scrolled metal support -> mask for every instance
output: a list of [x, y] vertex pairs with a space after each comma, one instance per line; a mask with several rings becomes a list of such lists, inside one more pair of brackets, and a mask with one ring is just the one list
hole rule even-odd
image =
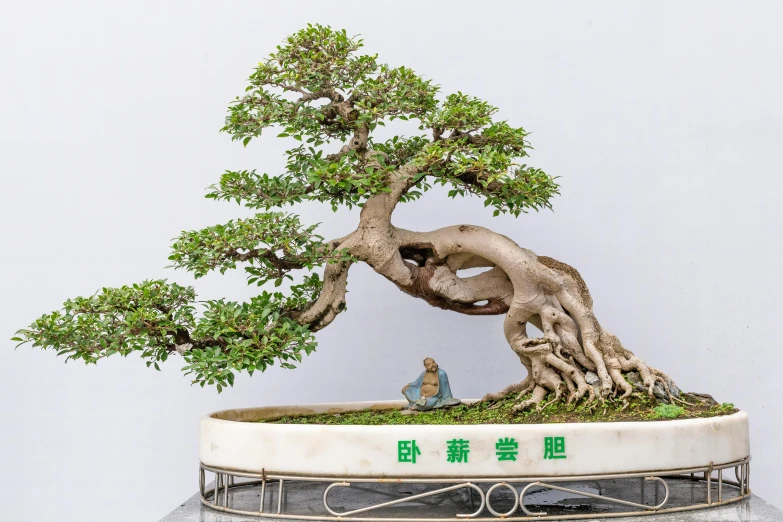
[[[596, 475], [541, 477], [532, 476], [459, 478], [455, 477], [430, 478], [398, 477], [333, 477], [271, 473], [262, 468], [260, 472], [229, 470], [201, 464], [199, 471], [199, 490], [202, 504], [218, 511], [242, 515], [314, 521], [352, 522], [451, 522], [457, 517], [489, 522], [498, 518], [511, 522], [529, 521], [546, 517], [553, 519], [558, 517], [543, 512], [535, 513], [525, 507], [525, 495], [535, 486], [637, 508], [626, 512], [571, 514], [566, 518], [604, 518], [688, 511], [733, 503], [750, 497], [749, 472], [750, 456], [739, 460], [716, 465], [712, 462], [703, 466], [651, 472], [620, 473]], [[372, 483], [429, 484], [439, 489], [341, 513], [331, 508], [328, 503], [328, 495], [335, 487], [350, 487], [352, 482], [360, 484]], [[452, 515], [447, 517], [402, 517], [379, 514], [363, 515], [367, 512], [448, 492], [466, 487], [478, 493], [481, 501], [477, 510], [472, 513]], [[283, 501], [284, 483], [297, 484], [297, 482], [320, 482], [325, 489], [323, 495], [325, 513], [290, 513]], [[671, 497], [668, 481], [676, 480], [705, 481], [708, 493], [698, 499], [690, 498], [690, 504], [665, 508]], [[599, 480], [642, 479], [640, 503], [604, 496]], [[506, 487], [514, 497], [514, 506], [508, 512], [500, 513], [492, 505], [491, 496], [497, 489]], [[254, 498], [257, 494], [260, 485], [260, 502], [252, 501], [259, 510], [247, 510], [229, 507], [229, 499], [234, 503], [240, 490], [253, 491]], [[665, 495], [662, 502], [658, 502], [660, 489], [655, 488], [655, 506], [644, 504], [646, 480], [663, 483]], [[562, 482], [595, 483], [598, 490], [597, 494], [554, 485]], [[265, 491], [274, 481], [278, 482], [276, 509], [265, 509], [266, 497], [271, 495], [270, 504], [275, 495]], [[739, 495], [724, 498], [724, 485], [738, 489]], [[727, 480], [722, 471], [734, 468], [737, 481]], [[215, 474], [214, 488], [207, 489], [206, 472]], [[713, 480], [717, 480], [717, 495], [712, 496]], [[717, 470], [717, 478], [711, 475]], [[246, 479], [237, 483], [237, 478]], [[482, 484], [488, 489], [484, 492]]]
[[659, 477], [652, 476], [643, 478], [648, 481], [654, 480], [659, 482], [664, 486], [665, 494], [663, 501], [654, 506], [632, 502], [615, 498], [572, 489], [540, 482], [534, 482], [526, 486], [520, 493], [519, 506], [527, 515], [539, 517], [548, 516], [547, 512], [531, 512], [525, 507], [524, 498], [530, 488], [535, 487], [541, 487], [602, 500], [610, 502], [639, 508], [651, 511], [656, 511], [660, 509], [667, 503], [669, 496], [669, 487], [665, 480]]
[[331, 490], [337, 487], [351, 487], [351, 482], [336, 482], [329, 485], [324, 492], [323, 497], [324, 508], [335, 517], [348, 517], [353, 515], [415, 500], [467, 487], [471, 488], [479, 493], [481, 499], [481, 503], [479, 507], [475, 512], [468, 514], [456, 514], [456, 518], [474, 518], [480, 515], [487, 503], [485, 495], [482, 489], [472, 483], [467, 482], [411, 496], [350, 511], [341, 513], [335, 511], [328, 505], [328, 495]]
[[[519, 497], [515, 488], [506, 482], [501, 482], [490, 487], [486, 494], [486, 506], [488, 511], [495, 516], [503, 518], [513, 515], [517, 510], [519, 506]], [[514, 498], [514, 505], [507, 513], [501, 513], [495, 511], [491, 505], [491, 500], [490, 498], [493, 491], [499, 487], [506, 487], [511, 491]]]

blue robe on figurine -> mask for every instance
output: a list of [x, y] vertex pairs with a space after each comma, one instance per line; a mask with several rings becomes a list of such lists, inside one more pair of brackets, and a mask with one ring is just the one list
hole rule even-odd
[[438, 390], [435, 395], [426, 398], [421, 396], [421, 388], [426, 371], [421, 374], [416, 380], [408, 384], [403, 394], [409, 402], [412, 409], [416, 409], [424, 411], [445, 406], [453, 406], [461, 403], [461, 401], [453, 397], [451, 392], [447, 375], [444, 370], [438, 368], [437, 372], [439, 383]]

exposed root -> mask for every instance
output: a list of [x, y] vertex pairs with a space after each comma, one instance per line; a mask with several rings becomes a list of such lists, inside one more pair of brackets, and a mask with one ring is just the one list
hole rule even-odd
[[681, 399], [671, 396], [673, 397], [671, 397], [673, 401], [679, 402], [688, 406], [695, 406], [695, 404], [690, 403]]
[[555, 391], [555, 396], [552, 400], [542, 406], [540, 403], [537, 406], [537, 410], [540, 411], [544, 409], [548, 406], [560, 400], [562, 395], [561, 388], [562, 387], [558, 387]]
[[523, 394], [528, 393], [534, 384], [528, 375], [524, 380], [519, 383], [513, 384], [508, 386], [499, 392], [497, 393], [488, 393], [480, 400], [484, 402], [493, 402], [501, 400], [513, 393], [519, 392]]
[[528, 393], [532, 392], [535, 387], [535, 383], [531, 381], [531, 383], [526, 387], [521, 390], [520, 390], [515, 399], [517, 401], [521, 400], [522, 397]]
[[[607, 389], [599, 378], [598, 384], [600, 393], [596, 393], [596, 389], [586, 381], [587, 370], [574, 357], [566, 357], [567, 350], [562, 349], [557, 356], [557, 340], [551, 337], [533, 338], [521, 337], [514, 340], [512, 348], [526, 366], [530, 368], [528, 377], [521, 383], [510, 386], [498, 394], [488, 394], [484, 400], [499, 400], [518, 390], [517, 401], [532, 390], [532, 397], [516, 405], [515, 409], [519, 411], [535, 406], [539, 411], [552, 403], [565, 399], [568, 404], [583, 400], [590, 402], [601, 402], [609, 396], [622, 400], [624, 409], [629, 405], [628, 399], [634, 392], [634, 387], [625, 377], [626, 373], [637, 372], [643, 383], [649, 396], [653, 397], [655, 387], [660, 385], [670, 402], [685, 402], [673, 396], [669, 383], [670, 379], [662, 372], [648, 367], [639, 359], [621, 346], [616, 338], [610, 334], [605, 339], [602, 334], [600, 342], [596, 345], [611, 385], [608, 393], [604, 393]], [[543, 398], [550, 392], [554, 392], [554, 398], [542, 405]]]
[[[528, 369], [528, 378], [520, 384], [508, 388], [503, 392], [519, 389], [518, 400], [532, 389], [532, 396], [514, 406], [518, 411], [533, 407], [543, 409], [553, 402], [563, 400], [563, 390], [568, 391], [564, 398], [568, 404], [583, 400], [593, 402], [611, 397], [621, 400], [625, 409], [629, 403], [628, 399], [634, 392], [634, 386], [626, 378], [627, 373], [636, 372], [650, 397], [662, 392], [655, 387], [660, 387], [672, 403], [678, 399], [673, 396], [669, 385], [670, 379], [665, 373], [650, 367], [623, 346], [617, 337], [600, 327], [591, 310], [592, 303], [583, 281], [575, 270], [555, 265], [551, 259], [549, 265], [551, 280], [542, 282], [542, 287], [550, 290], [533, 299], [522, 302], [512, 301], [504, 323], [504, 332], [512, 349]], [[527, 337], [526, 325], [528, 321], [540, 328], [544, 335], [539, 338]], [[541, 403], [548, 392], [554, 392], [554, 398], [546, 404]], [[509, 393], [487, 395], [495, 400]], [[587, 372], [594, 374], [588, 384]]]
[[528, 399], [514, 406], [514, 411], [522, 411], [526, 409], [531, 406], [536, 406], [541, 403], [548, 393], [546, 389], [541, 386], [536, 386], [533, 391], [531, 398]]

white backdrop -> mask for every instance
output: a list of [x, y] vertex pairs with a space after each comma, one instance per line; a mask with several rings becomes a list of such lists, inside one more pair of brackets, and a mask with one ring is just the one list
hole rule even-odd
[[[0, 518], [4, 521], [156, 521], [197, 490], [197, 418], [216, 409], [259, 405], [398, 398], [400, 386], [418, 374], [423, 356], [433, 356], [448, 373], [456, 396], [476, 397], [522, 379], [524, 371], [503, 340], [500, 317], [469, 318], [441, 311], [408, 297], [363, 265], [351, 270], [347, 312], [319, 336], [320, 348], [295, 371], [274, 370], [238, 381], [224, 394], [191, 387], [175, 358], [157, 373], [135, 358], [109, 360], [88, 368], [27, 347], [15, 351], [8, 338], [41, 314], [57, 308], [66, 298], [149, 278], [165, 277], [183, 284], [195, 284], [189, 274], [166, 269], [169, 241], [180, 232], [250, 214], [238, 206], [204, 199], [205, 190], [227, 168], [279, 172], [286, 142], [269, 137], [244, 148], [219, 133], [227, 103], [242, 91], [253, 66], [287, 35], [313, 21], [363, 34], [368, 50], [392, 65], [407, 65], [441, 85], [445, 93], [461, 90], [500, 106], [500, 117], [534, 132], [531, 163], [561, 177], [562, 195], [554, 200], [555, 212], [494, 219], [478, 200], [451, 201], [439, 190], [397, 211], [396, 225], [424, 230], [462, 222], [489, 226], [541, 254], [553, 256], [577, 267], [591, 287], [599, 320], [652, 365], [666, 369], [683, 389], [712, 393], [718, 401], [731, 401], [751, 414], [754, 491], [783, 508], [779, 470], [783, 463], [783, 447], [780, 443], [783, 353], [780, 343], [783, 167], [783, 6], [774, 2], [388, 2], [135, 2], [4, 2], [0, 8], [0, 225], [2, 232], [0, 391]], [[357, 214], [310, 204], [297, 209], [306, 222], [323, 222], [322, 235], [339, 236], [355, 226]], [[253, 294], [240, 272], [195, 281], [200, 297], [244, 299]], [[400, 322], [383, 321], [391, 312]]]

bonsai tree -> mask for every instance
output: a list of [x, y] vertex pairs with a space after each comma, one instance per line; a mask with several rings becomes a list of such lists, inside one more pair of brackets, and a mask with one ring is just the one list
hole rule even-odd
[[[193, 383], [215, 385], [218, 391], [233, 384], [235, 372], [259, 372], [275, 364], [291, 369], [316, 348], [315, 333], [331, 324], [344, 309], [349, 270], [353, 263], [365, 262], [400, 290], [431, 305], [465, 315], [505, 315], [503, 327], [507, 341], [527, 371], [524, 380], [484, 399], [493, 400], [518, 392], [517, 410], [538, 405], [552, 392], [554, 400], [597, 400], [610, 395], [626, 398], [634, 391], [623, 375], [635, 370], [651, 395], [657, 382], [670, 396], [668, 376], [644, 363], [598, 323], [586, 283], [574, 268], [554, 258], [539, 256], [503, 235], [481, 227], [463, 224], [425, 232], [395, 228], [391, 219], [398, 204], [412, 202], [436, 184], [449, 186], [448, 197], [480, 196], [496, 216], [549, 208], [558, 188], [556, 178], [523, 163], [530, 147], [525, 129], [495, 119], [496, 107], [462, 92], [440, 97], [438, 87], [408, 68], [381, 64], [375, 55], [360, 54], [362, 40], [324, 26], [310, 25], [290, 37], [254, 69], [245, 91], [230, 104], [223, 131], [246, 146], [266, 129], [291, 142], [284, 174], [271, 175], [250, 170], [226, 171], [205, 197], [233, 201], [258, 210], [256, 216], [181, 234], [173, 243], [170, 261], [199, 278], [213, 270], [225, 271], [243, 266], [250, 284], [275, 286], [244, 303], [210, 299], [197, 314], [195, 289], [161, 280], [150, 280], [119, 288], [105, 288], [94, 295], [67, 300], [62, 310], [44, 315], [13, 339], [91, 363], [115, 354], [124, 356], [136, 352], [156, 369], [173, 354], [181, 354]], [[304, 201], [329, 202], [333, 209], [360, 207], [358, 227], [342, 237], [326, 240], [296, 215], [279, 210]], [[375, 130], [393, 120], [412, 120], [419, 132], [384, 140], [376, 138]], [[486, 272], [461, 278], [460, 269], [487, 267]], [[528, 338], [528, 322], [544, 333], [542, 338]], [[286, 292], [278, 288], [287, 279], [292, 281]]]

